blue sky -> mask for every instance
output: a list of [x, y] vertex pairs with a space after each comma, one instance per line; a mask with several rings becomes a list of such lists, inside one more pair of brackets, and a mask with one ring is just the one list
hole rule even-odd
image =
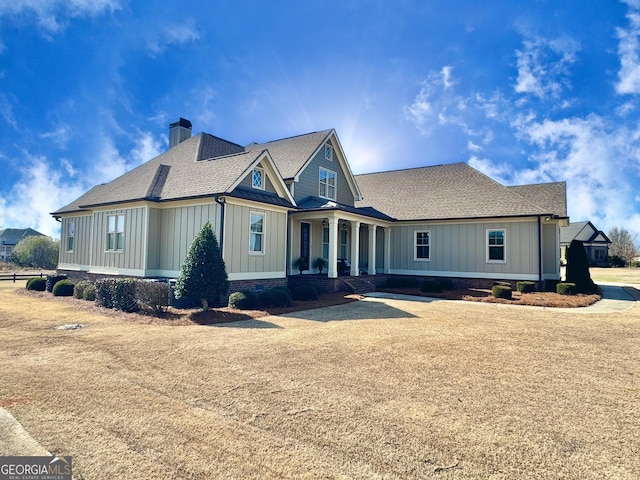
[[58, 225], [48, 213], [75, 199], [90, 186], [110, 180], [167, 149], [169, 123], [183, 117], [192, 121], [195, 133], [204, 131], [241, 144], [260, 142], [335, 127], [354, 173], [360, 173], [464, 161], [506, 185], [567, 180], [569, 215], [574, 222], [589, 219], [606, 232], [615, 225], [640, 233], [640, 0], [586, 2], [582, 0], [543, 0], [478, 2], [473, 0], [409, 0], [207, 1], [171, 2], [115, 0], [0, 0], [0, 226], [33, 228], [57, 237]]

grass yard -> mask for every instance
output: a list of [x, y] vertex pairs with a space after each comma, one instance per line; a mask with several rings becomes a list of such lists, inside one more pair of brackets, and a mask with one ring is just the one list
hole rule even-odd
[[629, 268], [625, 267], [621, 268], [606, 268], [590, 267], [590, 272], [592, 279], [596, 282], [608, 282], [634, 284], [640, 284], [640, 268]]
[[[340, 479], [559, 479], [640, 479], [640, 305], [624, 313], [601, 315], [475, 303], [446, 302], [360, 301], [340, 306], [212, 326], [169, 326], [128, 321], [125, 316], [105, 316], [77, 308], [74, 304], [16, 294], [13, 284], [0, 282], [0, 406], [8, 408], [30, 433], [52, 452], [73, 456], [76, 479], [239, 479], [243, 478]], [[58, 331], [56, 325], [81, 322], [85, 329]]]

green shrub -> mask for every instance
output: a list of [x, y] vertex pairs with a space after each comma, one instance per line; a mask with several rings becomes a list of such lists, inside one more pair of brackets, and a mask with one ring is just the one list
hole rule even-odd
[[85, 288], [89, 285], [93, 285], [92, 281], [86, 280], [82, 280], [76, 284], [74, 288], [74, 294], [73, 292], [74, 297], [78, 299], [82, 299], [83, 297], [84, 292]]
[[512, 288], [512, 284], [510, 282], [506, 281], [495, 281], [494, 283], [493, 281], [493, 286], [503, 286], [507, 287]]
[[46, 278], [42, 277], [35, 277], [28, 280], [26, 285], [26, 289], [28, 290], [39, 291], [45, 291], [47, 282]]
[[387, 278], [383, 285], [383, 286], [387, 288], [416, 288], [420, 287], [420, 283], [418, 279], [406, 277], [395, 277], [394, 276]]
[[293, 294], [291, 289], [290, 289], [286, 286], [275, 286], [277, 287], [273, 287], [272, 289], [284, 291], [288, 296], [291, 301], [293, 298]]
[[67, 279], [67, 275], [48, 275], [46, 278], [46, 291], [48, 292], [52, 292], [54, 287], [57, 282], [63, 280]]
[[73, 296], [74, 292], [74, 285], [72, 281], [64, 279], [66, 280], [61, 280], [55, 283], [52, 292], [54, 296]]
[[293, 289], [293, 299], [303, 301], [317, 300], [319, 296], [316, 288], [312, 285], [299, 285]]
[[126, 312], [133, 312], [138, 310], [138, 303], [136, 297], [136, 280], [129, 278], [123, 279], [116, 279], [113, 285], [114, 287], [112, 299], [113, 301], [113, 308]]
[[508, 287], [504, 285], [494, 285], [492, 288], [492, 294], [495, 298], [512, 299], [512, 290], [510, 286]]
[[159, 315], [165, 312], [169, 304], [169, 284], [164, 282], [139, 280], [135, 282], [135, 296], [139, 305], [142, 309], [150, 311], [157, 315]]
[[92, 283], [84, 287], [82, 299], [88, 301], [95, 301], [96, 299], [96, 286]]
[[561, 282], [556, 285], [556, 293], [563, 295], [574, 295], [576, 292], [576, 285], [575, 283], [565, 282]]
[[258, 298], [256, 294], [252, 291], [241, 291], [232, 293], [229, 297], [228, 303], [228, 307], [231, 308], [243, 310], [251, 310], [257, 308], [258, 302]]
[[291, 305], [291, 299], [287, 293], [287, 292], [282, 289], [278, 288], [273, 288], [263, 292], [260, 296], [260, 304], [262, 307], [269, 308], [287, 307]]
[[106, 308], [114, 308], [113, 299], [113, 295], [115, 279], [98, 279], [95, 284], [96, 290], [95, 295], [96, 299], [95, 300], [97, 305]]
[[536, 286], [535, 282], [529, 281], [521, 281], [517, 282], [517, 288], [518, 292], [523, 293], [531, 293], [536, 291]]

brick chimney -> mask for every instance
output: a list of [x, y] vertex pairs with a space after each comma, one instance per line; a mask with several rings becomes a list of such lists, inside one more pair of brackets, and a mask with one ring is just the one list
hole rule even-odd
[[186, 140], [190, 138], [192, 133], [192, 125], [190, 121], [183, 118], [181, 118], [176, 122], [170, 123], [170, 129], [169, 148], [171, 148]]

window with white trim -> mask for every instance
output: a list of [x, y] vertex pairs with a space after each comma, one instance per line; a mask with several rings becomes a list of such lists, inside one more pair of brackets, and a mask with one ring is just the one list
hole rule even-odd
[[327, 160], [332, 161], [332, 146], [328, 144], [325, 144], [324, 149], [324, 158]]
[[497, 262], [502, 263], [506, 262], [506, 250], [505, 252], [506, 244], [506, 229], [491, 229], [487, 231], [487, 262]]
[[341, 229], [340, 232], [340, 257], [338, 258], [344, 259], [348, 258], [347, 257], [348, 245], [347, 239], [348, 241], [348, 233], [346, 229]]
[[430, 231], [416, 231], [414, 238], [414, 260], [419, 261], [430, 261]]
[[335, 200], [336, 198], [336, 172], [320, 167], [319, 172], [319, 196], [326, 199]]
[[322, 258], [328, 262], [329, 252], [329, 227], [323, 227], [322, 251]]
[[253, 170], [252, 175], [252, 187], [258, 189], [264, 190], [264, 171], [261, 167], [257, 167]]
[[75, 230], [75, 222], [71, 221], [67, 223], [67, 252], [73, 252], [74, 248]]
[[124, 214], [118, 214], [116, 215], [107, 215], [107, 251], [123, 251], [124, 231]]
[[265, 215], [261, 213], [251, 212], [250, 217], [250, 232], [249, 253], [254, 254], [264, 254], [264, 223]]

